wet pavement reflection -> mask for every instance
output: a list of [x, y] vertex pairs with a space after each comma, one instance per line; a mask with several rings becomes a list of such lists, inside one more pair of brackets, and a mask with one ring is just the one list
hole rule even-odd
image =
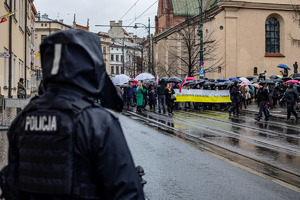
[[[257, 164], [253, 163], [250, 164], [259, 171], [262, 170], [269, 174], [269, 171], [273, 171], [276, 176], [285, 179], [281, 173], [290, 173], [291, 177], [286, 178], [299, 179], [295, 184], [300, 184], [300, 124], [293, 122], [289, 123], [285, 123], [283, 119], [277, 118], [273, 118], [269, 121], [263, 121], [258, 122], [254, 120], [254, 115], [250, 113], [244, 113], [238, 117], [229, 117], [227, 112], [213, 111], [191, 111], [187, 112], [183, 111], [175, 111], [173, 116], [166, 115], [148, 111], [144, 111], [139, 115], [154, 122], [161, 124], [156, 126], [157, 129], [187, 140], [193, 143], [202, 146], [208, 146], [207, 149], [223, 153], [221, 151], [229, 151], [223, 154], [230, 159], [235, 159], [236, 155], [240, 155], [236, 162], [250, 162], [246, 159], [257, 161]], [[265, 163], [264, 167], [261, 166], [261, 163]]]

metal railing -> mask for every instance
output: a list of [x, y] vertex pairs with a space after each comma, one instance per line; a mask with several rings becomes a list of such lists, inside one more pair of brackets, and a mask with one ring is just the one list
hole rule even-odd
[[2, 121], [1, 126], [4, 126], [4, 122], [5, 110], [7, 108], [19, 108], [23, 109], [30, 101], [31, 98], [23, 99], [6, 98], [2, 98], [1, 100], [0, 107], [2, 107]]

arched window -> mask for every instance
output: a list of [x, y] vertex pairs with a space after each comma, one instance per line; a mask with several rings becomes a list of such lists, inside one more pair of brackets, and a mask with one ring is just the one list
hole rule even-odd
[[254, 67], [254, 73], [252, 74], [257, 75], [257, 67]]
[[266, 48], [266, 53], [280, 53], [280, 24], [279, 22], [276, 18], [272, 17], [271, 17], [266, 20], [265, 29]]

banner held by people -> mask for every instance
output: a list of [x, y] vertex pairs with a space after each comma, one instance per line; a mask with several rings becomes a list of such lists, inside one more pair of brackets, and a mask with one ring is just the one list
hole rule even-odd
[[174, 102], [193, 102], [212, 103], [231, 103], [229, 91], [227, 90], [194, 90], [182, 89], [180, 93], [179, 90], [180, 89], [174, 89], [175, 93], [175, 96], [177, 100]]

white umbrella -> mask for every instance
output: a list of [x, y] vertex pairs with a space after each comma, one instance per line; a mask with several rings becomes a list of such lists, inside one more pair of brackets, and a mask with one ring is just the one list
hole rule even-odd
[[124, 74], [119, 74], [121, 75], [116, 75], [116, 76], [112, 78], [112, 81], [114, 85], [122, 85], [126, 83], [130, 80], [131, 80], [131, 78]]
[[142, 80], [146, 80], [149, 79], [147, 80], [155, 78], [152, 74], [148, 73], [142, 73], [135, 77], [135, 80], [139, 80], [138, 81]]

